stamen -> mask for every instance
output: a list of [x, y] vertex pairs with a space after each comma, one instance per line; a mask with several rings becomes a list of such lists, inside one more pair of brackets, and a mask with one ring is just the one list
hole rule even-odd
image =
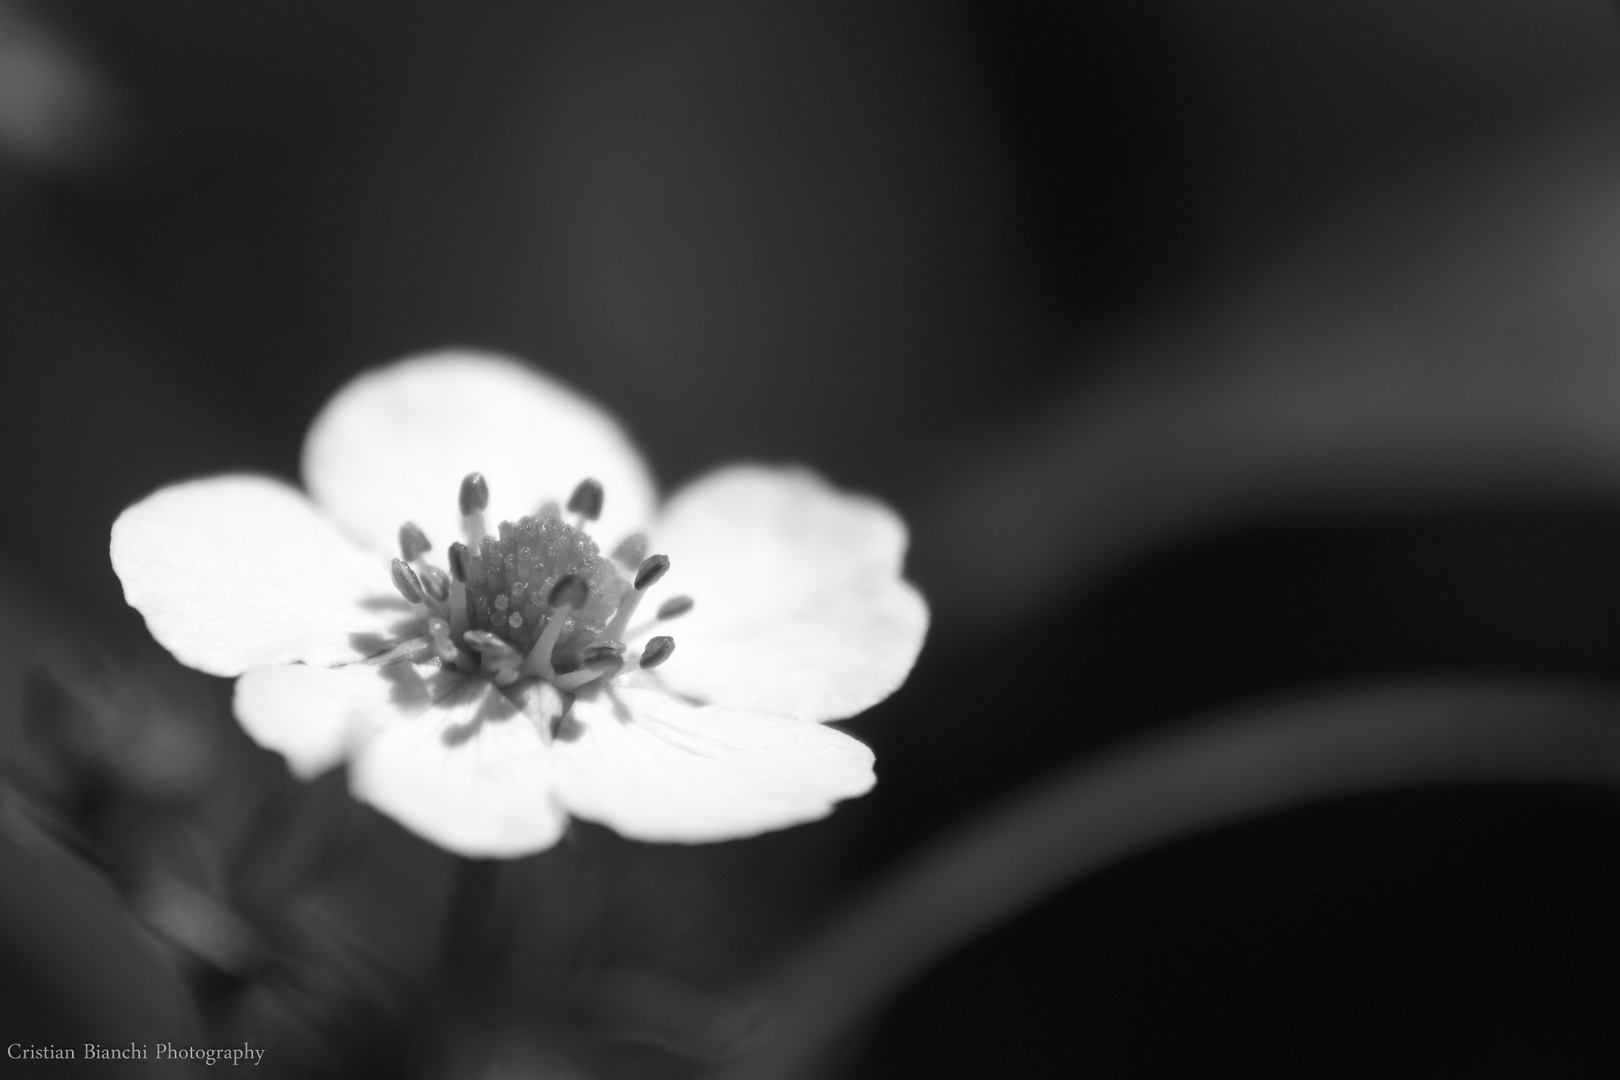
[[445, 620], [436, 617], [428, 620], [427, 629], [429, 638], [435, 652], [439, 658], [447, 663], [455, 663], [459, 652], [450, 637], [450, 629], [448, 624]]
[[429, 597], [441, 604], [447, 601], [449, 596], [450, 580], [445, 571], [434, 565], [424, 565], [419, 572], [419, 580], [422, 588]]
[[508, 686], [519, 678], [523, 659], [516, 649], [490, 631], [470, 630], [463, 635], [463, 640], [482, 655], [481, 671], [490, 676], [497, 686]]
[[582, 529], [585, 521], [595, 521], [600, 517], [604, 500], [604, 488], [598, 480], [588, 478], [578, 483], [567, 504], [568, 511], [577, 515], [576, 527]]
[[589, 587], [583, 578], [569, 573], [557, 581], [548, 595], [548, 604], [554, 607], [570, 609], [583, 606], [589, 592]]
[[664, 576], [670, 565], [668, 557], [660, 554], [648, 557], [642, 562], [634, 580], [633, 589], [624, 597], [607, 628], [607, 636], [622, 641], [626, 636], [626, 629], [646, 590]]
[[404, 560], [395, 557], [391, 564], [391, 576], [395, 586], [407, 602], [413, 605], [423, 605], [424, 596], [418, 576]]
[[607, 648], [599, 648], [591, 651], [582, 662], [581, 667], [600, 672], [614, 671], [623, 666], [623, 657], [620, 651]]
[[558, 580], [548, 595], [548, 603], [554, 608], [544, 628], [523, 663], [523, 674], [540, 675], [548, 679], [554, 679], [556, 673], [551, 661], [552, 653], [563, 631], [565, 623], [574, 608], [583, 606], [589, 594], [589, 585], [577, 575], [569, 574]]
[[399, 529], [399, 541], [402, 557], [408, 563], [416, 562], [426, 551], [431, 549], [432, 545], [421, 528], [413, 522], [406, 521]]
[[624, 659], [615, 652], [609, 651], [600, 653], [585, 660], [578, 669], [556, 676], [551, 680], [559, 689], [573, 691], [590, 682], [602, 678], [610, 678], [624, 666]]
[[469, 551], [475, 555], [480, 551], [482, 539], [486, 531], [484, 513], [489, 501], [489, 491], [487, 482], [481, 473], [475, 472], [465, 477], [462, 483], [459, 496], [460, 509], [463, 516], [463, 527]]
[[648, 537], [643, 533], [637, 532], [625, 537], [613, 551], [612, 558], [619, 563], [627, 567], [638, 567], [646, 556], [649, 544]]
[[407, 639], [384, 651], [356, 662], [367, 667], [384, 667], [402, 660], [414, 663], [424, 659], [424, 654], [432, 649], [432, 643], [425, 637], [418, 636]]
[[692, 597], [682, 595], [667, 600], [661, 604], [656, 613], [656, 619], [661, 620], [668, 620], [676, 618], [690, 611], [695, 606]]
[[458, 636], [464, 633], [470, 626], [467, 599], [467, 569], [468, 547], [458, 540], [450, 545], [447, 555], [453, 584], [450, 590], [450, 622], [452, 634]]
[[667, 661], [674, 650], [675, 644], [673, 638], [668, 636], [658, 636], [649, 640], [644, 647], [638, 665], [644, 670], [649, 670], [658, 666]]
[[682, 595], [664, 601], [655, 613], [655, 617], [625, 631], [622, 636], [628, 639], [638, 638], [658, 624], [678, 617], [693, 609], [695, 603], [691, 597]]
[[468, 612], [467, 591], [465, 584], [457, 582], [451, 589], [449, 608], [450, 614], [450, 623], [453, 634], [464, 634], [470, 626], [470, 620]]
[[639, 592], [648, 588], [657, 582], [669, 569], [670, 561], [666, 555], [653, 555], [642, 562], [634, 580], [634, 589]]
[[505, 641], [489, 631], [477, 630], [469, 630], [463, 636], [463, 640], [471, 647], [486, 657], [495, 657], [516, 656], [516, 651]]
[[428, 620], [427, 627], [429, 639], [435, 653], [441, 661], [469, 674], [474, 670], [474, 663], [468, 655], [454, 645], [449, 624], [442, 618], [435, 617]]
[[461, 513], [464, 517], [487, 510], [489, 498], [488, 482], [480, 472], [473, 472], [464, 478], [460, 490], [459, 500]]

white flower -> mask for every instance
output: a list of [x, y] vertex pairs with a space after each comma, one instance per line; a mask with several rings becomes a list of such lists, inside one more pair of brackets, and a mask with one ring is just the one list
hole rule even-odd
[[858, 714], [898, 688], [913, 665], [928, 623], [924, 601], [900, 576], [906, 531], [882, 503], [836, 492], [807, 472], [738, 465], [709, 474], [675, 494], [656, 514], [653, 481], [615, 421], [577, 394], [507, 359], [456, 351], [413, 358], [357, 377], [329, 402], [305, 438], [303, 469], [310, 496], [274, 479], [241, 474], [202, 479], [164, 488], [124, 511], [112, 528], [111, 557], [129, 603], [142, 613], [153, 636], [188, 666], [236, 677], [235, 712], [249, 734], [306, 778], [348, 761], [353, 792], [429, 840], [468, 856], [516, 856], [550, 847], [573, 814], [642, 840], [697, 842], [746, 836], [820, 817], [873, 785], [872, 754], [862, 743], [819, 722]]

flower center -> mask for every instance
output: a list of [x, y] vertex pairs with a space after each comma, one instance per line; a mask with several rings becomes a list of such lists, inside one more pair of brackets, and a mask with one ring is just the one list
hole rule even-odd
[[585, 584], [585, 601], [567, 614], [553, 651], [553, 666], [570, 666], [566, 659], [605, 639], [608, 626], [632, 587], [586, 533], [555, 516], [524, 516], [516, 522], [500, 522], [498, 538], [484, 537], [479, 554], [470, 556], [466, 568], [470, 628], [490, 631], [525, 655], [532, 650], [549, 619], [555, 616], [547, 601], [560, 582], [571, 575]]
[[[419, 527], [408, 521], [400, 530], [401, 557], [392, 562], [394, 585], [422, 618], [426, 639], [441, 661], [470, 674], [481, 672], [503, 687], [529, 677], [540, 677], [570, 692], [625, 669], [627, 627], [644, 593], [670, 568], [665, 555], [646, 556], [646, 536], [634, 533], [605, 558], [585, 527], [599, 517], [604, 497], [601, 485], [592, 479], [580, 482], [566, 508], [575, 518], [571, 524], [557, 505], [549, 502], [535, 514], [500, 523], [496, 535], [485, 535], [484, 511], [488, 504], [488, 485], [476, 472], [464, 480], [460, 496], [466, 542], [453, 543], [448, 550], [449, 573], [425, 560], [432, 544]], [[648, 670], [667, 660], [674, 648], [673, 639], [663, 635], [647, 641], [632, 665]], [[677, 597], [661, 605], [653, 624], [677, 617], [693, 607], [689, 597]]]

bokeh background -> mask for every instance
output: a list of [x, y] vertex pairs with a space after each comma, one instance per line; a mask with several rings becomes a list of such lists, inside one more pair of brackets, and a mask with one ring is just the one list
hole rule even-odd
[[[568, 848], [514, 865], [507, 888], [571, 916], [515, 922], [501, 1059], [471, 1048], [464, 1075], [691, 1075], [725, 1059], [745, 1022], [721, 1002], [895, 865], [1053, 769], [1221, 708], [1392, 677], [1532, 677], [1612, 684], [1620, 675], [1620, 19], [1599, 0], [742, 3], [99, 3], [0, 1], [0, 556], [0, 758], [10, 776], [0, 831], [0, 939], [7, 1042], [105, 1043], [262, 1025], [290, 1071], [411, 1072], [386, 1036], [409, 1010], [447, 886], [444, 857], [344, 797], [339, 778], [303, 790], [221, 719], [226, 684], [187, 675], [148, 645], [106, 562], [107, 528], [122, 506], [181, 476], [246, 469], [294, 477], [307, 419], [353, 373], [413, 351], [460, 343], [527, 358], [607, 404], [636, 436], [666, 490], [730, 459], [799, 462], [898, 506], [914, 529], [910, 569], [936, 613], [924, 658], [902, 693], [848, 726], [878, 750], [879, 788], [818, 825], [709, 849], [638, 847], [587, 827]], [[932, 967], [843, 1051], [839, 1076], [1611, 1076], [1620, 1062], [1620, 803], [1610, 789], [1547, 786], [1424, 789], [1339, 800], [1188, 838], [1084, 879]], [[282, 883], [301, 860], [253, 830], [303, 819], [351, 838], [350, 867], [273, 901], [219, 888], [227, 863]]]

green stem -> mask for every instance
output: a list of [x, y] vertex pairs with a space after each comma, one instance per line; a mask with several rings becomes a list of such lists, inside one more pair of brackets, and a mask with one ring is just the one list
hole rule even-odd
[[865, 1019], [906, 983], [960, 947], [1086, 873], [1180, 837], [1333, 796], [1426, 784], [1487, 781], [1620, 783], [1620, 694], [1565, 685], [1521, 683], [1419, 684], [1335, 692], [1216, 715], [1200, 723], [1077, 764], [962, 828], [882, 882], [779, 967], [767, 986], [777, 1012], [774, 1037], [724, 1075], [729, 1080], [787, 1080], [816, 1074]]

